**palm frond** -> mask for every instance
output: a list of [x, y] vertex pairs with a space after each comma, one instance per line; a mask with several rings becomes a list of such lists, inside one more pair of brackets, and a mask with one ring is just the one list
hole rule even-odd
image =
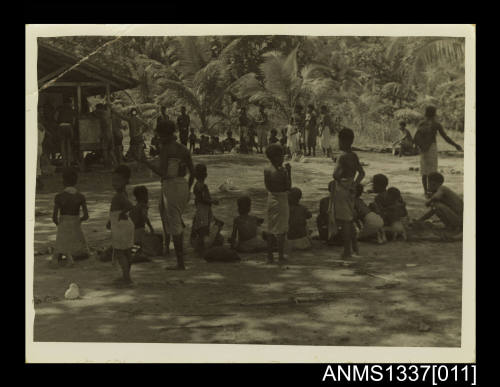
[[298, 72], [297, 53], [299, 46], [298, 44], [288, 55], [285, 59], [283, 63], [284, 71], [289, 74], [290, 78], [291, 83], [292, 82], [296, 79]]
[[224, 47], [224, 48], [219, 55], [219, 60], [226, 60], [233, 56], [236, 49], [238, 49], [241, 43], [242, 39], [240, 38], [234, 38], [228, 45]]
[[257, 79], [255, 73], [247, 73], [229, 85], [228, 90], [239, 98], [245, 98], [249, 97], [254, 94], [263, 90], [261, 83]]
[[431, 64], [440, 63], [444, 62], [454, 64], [460, 64], [464, 62], [465, 42], [465, 38], [436, 38], [435, 39], [429, 40], [415, 51], [415, 64], [418, 69], [422, 69]]
[[202, 108], [198, 99], [198, 96], [190, 89], [185, 85], [183, 83], [169, 80], [165, 80], [164, 82], [167, 88], [167, 90], [158, 96], [156, 99], [159, 104], [161, 104], [162, 99], [168, 97], [169, 93], [173, 92], [181, 99], [191, 106], [192, 108], [198, 112], [202, 111]]
[[178, 63], [177, 67], [182, 74], [182, 77], [185, 82], [190, 82], [197, 72], [209, 63], [211, 55], [210, 47], [201, 37], [189, 36], [184, 37], [179, 37], [180, 47], [179, 63]]
[[286, 68], [284, 64], [285, 60], [282, 55], [282, 54], [276, 51], [272, 51], [264, 54], [264, 62], [259, 66], [265, 78], [264, 84], [266, 89], [273, 93], [276, 97], [286, 103], [290, 98], [290, 90], [292, 86], [292, 77], [289, 71], [294, 67], [289, 65]]

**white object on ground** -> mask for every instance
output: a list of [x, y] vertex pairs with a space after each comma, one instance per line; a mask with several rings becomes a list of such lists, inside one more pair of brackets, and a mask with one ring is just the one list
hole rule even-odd
[[79, 298], [80, 294], [78, 285], [75, 283], [71, 283], [69, 287], [66, 291], [65, 294], [65, 298], [71, 300]]
[[237, 190], [236, 186], [234, 184], [231, 179], [228, 178], [224, 183], [219, 186], [219, 191], [224, 192]]

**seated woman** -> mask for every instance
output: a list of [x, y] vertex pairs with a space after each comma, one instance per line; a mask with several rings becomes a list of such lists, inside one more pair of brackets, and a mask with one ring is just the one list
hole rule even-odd
[[302, 191], [296, 187], [292, 187], [289, 193], [289, 209], [290, 213], [289, 220], [289, 229], [287, 235], [288, 243], [288, 247], [293, 250], [305, 250], [311, 248], [312, 244], [309, 235], [307, 227], [307, 220], [311, 218], [312, 216], [311, 212], [304, 206], [299, 203], [302, 196]]
[[244, 196], [237, 199], [239, 217], [238, 215], [233, 222], [233, 231], [229, 240], [231, 247], [239, 252], [249, 253], [252, 252], [264, 252], [267, 248], [267, 242], [260, 237], [258, 232], [259, 226], [263, 225], [264, 220], [255, 216], [250, 215], [251, 205], [251, 200], [249, 196]]
[[399, 129], [401, 133], [401, 137], [393, 143], [393, 155], [399, 155], [399, 157], [416, 155], [418, 152], [415, 147], [413, 139], [408, 129], [406, 129], [406, 122], [402, 121]]

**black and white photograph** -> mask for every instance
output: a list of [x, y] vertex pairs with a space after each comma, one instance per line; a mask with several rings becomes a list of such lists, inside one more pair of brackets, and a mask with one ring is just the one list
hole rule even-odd
[[[475, 361], [475, 31], [473, 25], [209, 25], [174, 28], [164, 25], [27, 25], [26, 55], [26, 261], [27, 361], [66, 362], [80, 353], [50, 350], [60, 344], [96, 344], [95, 352], [87, 348], [79, 361], [104, 361], [103, 345], [134, 344], [127, 357], [142, 362], [141, 344], [209, 344], [210, 350], [183, 345], [183, 356], [175, 352], [155, 362], [181, 362], [202, 355], [205, 362], [252, 362], [238, 348], [247, 348], [262, 361], [313, 361], [339, 358], [353, 350], [359, 361], [408, 360]], [[453, 350], [446, 355], [423, 357], [421, 350], [432, 351]], [[390, 357], [391, 350], [404, 349], [409, 357]], [[274, 348], [289, 352], [289, 356], [265, 355]], [[120, 350], [114, 350], [107, 360], [120, 359]], [[381, 348], [390, 355], [368, 351]]]

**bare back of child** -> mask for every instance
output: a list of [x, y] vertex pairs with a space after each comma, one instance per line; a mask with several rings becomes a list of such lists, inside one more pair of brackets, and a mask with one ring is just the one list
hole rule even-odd
[[[56, 195], [54, 200], [53, 221], [57, 226], [57, 230], [56, 241], [53, 254], [49, 261], [51, 265], [57, 262], [62, 255], [66, 256], [69, 267], [74, 264], [74, 257], [80, 254], [88, 256], [89, 251], [86, 239], [81, 227], [81, 222], [89, 219], [85, 196], [79, 192], [75, 187], [78, 177], [77, 173], [71, 168], [66, 168], [63, 172], [63, 184], [65, 187], [63, 192]], [[80, 209], [84, 214], [80, 218]]]

